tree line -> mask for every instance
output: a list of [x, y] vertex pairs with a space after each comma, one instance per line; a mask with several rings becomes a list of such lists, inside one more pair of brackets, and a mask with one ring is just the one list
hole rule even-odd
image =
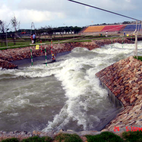
[[[53, 35], [58, 33], [59, 34], [62, 36], [63, 33], [72, 33], [76, 34], [80, 32], [84, 27], [72, 26], [55, 27], [48, 26], [42, 27], [38, 29], [35, 29], [35, 26], [33, 30], [32, 28], [30, 29], [22, 29], [18, 28], [20, 27], [20, 22], [16, 19], [15, 15], [10, 21], [9, 25], [8, 23], [7, 25], [4, 21], [0, 20], [0, 33], [1, 45], [3, 42], [6, 46], [7, 42], [7, 38], [11, 38], [13, 40], [14, 46], [16, 43], [16, 38], [22, 38], [22, 36], [26, 36], [30, 37], [30, 35], [34, 33], [39, 37], [43, 35], [47, 35], [51, 37], [51, 39]], [[11, 25], [12, 27], [12, 31], [10, 31], [11, 29], [9, 28]]]
[[[65, 33], [67, 34], [72, 33], [76, 34], [80, 32], [81, 30], [85, 28], [86, 27], [71, 26], [55, 27], [48, 26], [42, 27], [38, 29], [35, 29], [35, 26], [33, 30], [31, 26], [31, 29], [20, 29], [20, 22], [16, 19], [15, 15], [10, 21], [9, 25], [8, 23], [7, 25], [4, 21], [0, 20], [0, 35], [1, 45], [4, 41], [5, 46], [7, 43], [7, 38], [11, 38], [13, 40], [14, 46], [16, 43], [16, 38], [22, 38], [22, 36], [26, 36], [30, 37], [31, 34], [35, 33], [39, 38], [43, 35], [48, 35], [52, 40], [52, 36], [56, 34], [60, 34], [62, 37]], [[129, 24], [133, 22], [131, 21], [132, 22], [127, 21], [125, 21], [121, 24]], [[105, 23], [104, 23], [102, 24], [96, 24], [99, 25], [110, 25]], [[12, 26], [12, 31], [10, 31], [10, 26]], [[116, 24], [118, 23], [113, 23]]]
[[[13, 40], [14, 46], [16, 43], [16, 39], [15, 41], [16, 37], [16, 33], [19, 28], [20, 22], [18, 22], [15, 16], [11, 19], [11, 20], [9, 24], [6, 24], [4, 21], [0, 20], [0, 40], [1, 38], [4, 42], [6, 46], [7, 42], [7, 38], [10, 36]], [[14, 31], [15, 32], [9, 32], [9, 26], [12, 25], [12, 27]]]

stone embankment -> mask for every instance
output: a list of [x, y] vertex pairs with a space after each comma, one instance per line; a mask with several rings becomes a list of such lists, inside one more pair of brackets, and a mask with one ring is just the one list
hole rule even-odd
[[141, 61], [136, 59], [131, 56], [129, 58], [121, 60], [102, 70], [95, 75], [100, 79], [101, 83], [105, 85], [122, 103], [124, 106], [124, 110], [119, 113], [116, 117], [116, 118], [111, 121], [105, 128], [103, 131], [110, 131], [115, 132], [113, 131], [119, 132], [128, 131], [133, 131], [140, 130], [142, 127], [142, 63]]
[[[8, 69], [17, 68], [17, 66], [10, 63], [11, 61], [20, 60], [28, 58], [31, 58], [31, 54], [30, 49], [32, 49], [32, 56], [34, 57], [41, 56], [45, 55], [45, 49], [46, 47], [47, 55], [51, 54], [50, 51], [50, 45], [42, 45], [38, 51], [37, 49], [36, 51], [35, 46], [22, 48], [11, 49], [3, 50], [0, 51], [0, 59], [1, 59], [0, 63], [0, 67]], [[104, 45], [106, 44], [117, 43], [115, 42], [122, 43], [131, 43], [133, 42], [126, 39], [122, 40], [123, 39], [117, 39], [111, 40], [107, 39], [105, 40], [100, 40], [89, 42], [78, 42], [70, 43], [54, 44], [53, 47], [54, 51], [55, 49], [55, 54], [56, 54], [67, 51], [71, 51], [73, 48], [78, 47], [85, 47], [89, 49], [90, 50], [97, 48], [99, 48]]]
[[18, 67], [18, 66], [9, 62], [5, 60], [0, 59], [0, 67], [7, 69], [19, 68]]

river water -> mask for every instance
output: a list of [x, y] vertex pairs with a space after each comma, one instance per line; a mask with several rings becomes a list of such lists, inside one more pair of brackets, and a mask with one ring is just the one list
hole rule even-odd
[[[112, 64], [133, 54], [135, 46], [134, 44], [123, 44], [114, 43], [116, 44], [107, 45], [101, 48], [95, 49], [91, 51], [85, 48], [78, 47], [72, 50], [70, 53], [63, 56], [57, 56], [57, 62], [50, 64], [43, 64], [45, 59], [36, 60], [33, 66], [30, 65], [30, 63], [20, 64], [19, 69], [7, 70], [0, 70], [0, 130], [9, 131], [31, 131], [35, 130], [50, 131], [52, 130], [57, 131], [61, 129], [65, 130], [70, 129], [77, 131], [88, 130], [100, 130], [118, 113], [120, 108], [116, 108], [112, 102], [111, 103], [107, 95], [108, 94], [107, 90], [100, 86], [99, 79], [94, 75], [99, 71], [104, 68]], [[142, 44], [140, 41], [138, 45], [139, 50], [139, 54], [141, 54]]]

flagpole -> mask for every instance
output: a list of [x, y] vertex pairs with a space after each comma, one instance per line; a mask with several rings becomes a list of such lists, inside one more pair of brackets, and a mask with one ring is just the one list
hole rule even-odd
[[32, 50], [30, 46], [31, 58], [31, 65], [33, 65], [33, 59]]
[[46, 46], [45, 47], [45, 61], [47, 67], [47, 57]]

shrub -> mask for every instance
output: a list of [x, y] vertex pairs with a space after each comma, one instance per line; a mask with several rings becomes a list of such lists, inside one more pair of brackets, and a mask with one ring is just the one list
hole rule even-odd
[[142, 61], [142, 56], [138, 56], [138, 59], [135, 55], [134, 58]]
[[6, 139], [1, 141], [2, 142], [18, 142], [20, 141], [16, 138], [10, 138]]
[[102, 132], [101, 134], [90, 136], [92, 135], [86, 135], [87, 141], [90, 142], [123, 142], [123, 139], [122, 139], [118, 136], [113, 133], [109, 132]]
[[43, 137], [33, 136], [35, 137], [30, 137], [26, 139], [23, 139], [22, 142], [51, 142], [53, 140], [49, 137]]
[[58, 140], [60, 142], [64, 141], [65, 142], [82, 142], [81, 138], [77, 135], [75, 134], [58, 134], [60, 135], [56, 136], [55, 140]]
[[142, 131], [138, 131], [132, 132], [133, 131], [129, 131], [127, 132], [123, 132], [122, 134], [122, 138], [127, 142], [142, 142]]

